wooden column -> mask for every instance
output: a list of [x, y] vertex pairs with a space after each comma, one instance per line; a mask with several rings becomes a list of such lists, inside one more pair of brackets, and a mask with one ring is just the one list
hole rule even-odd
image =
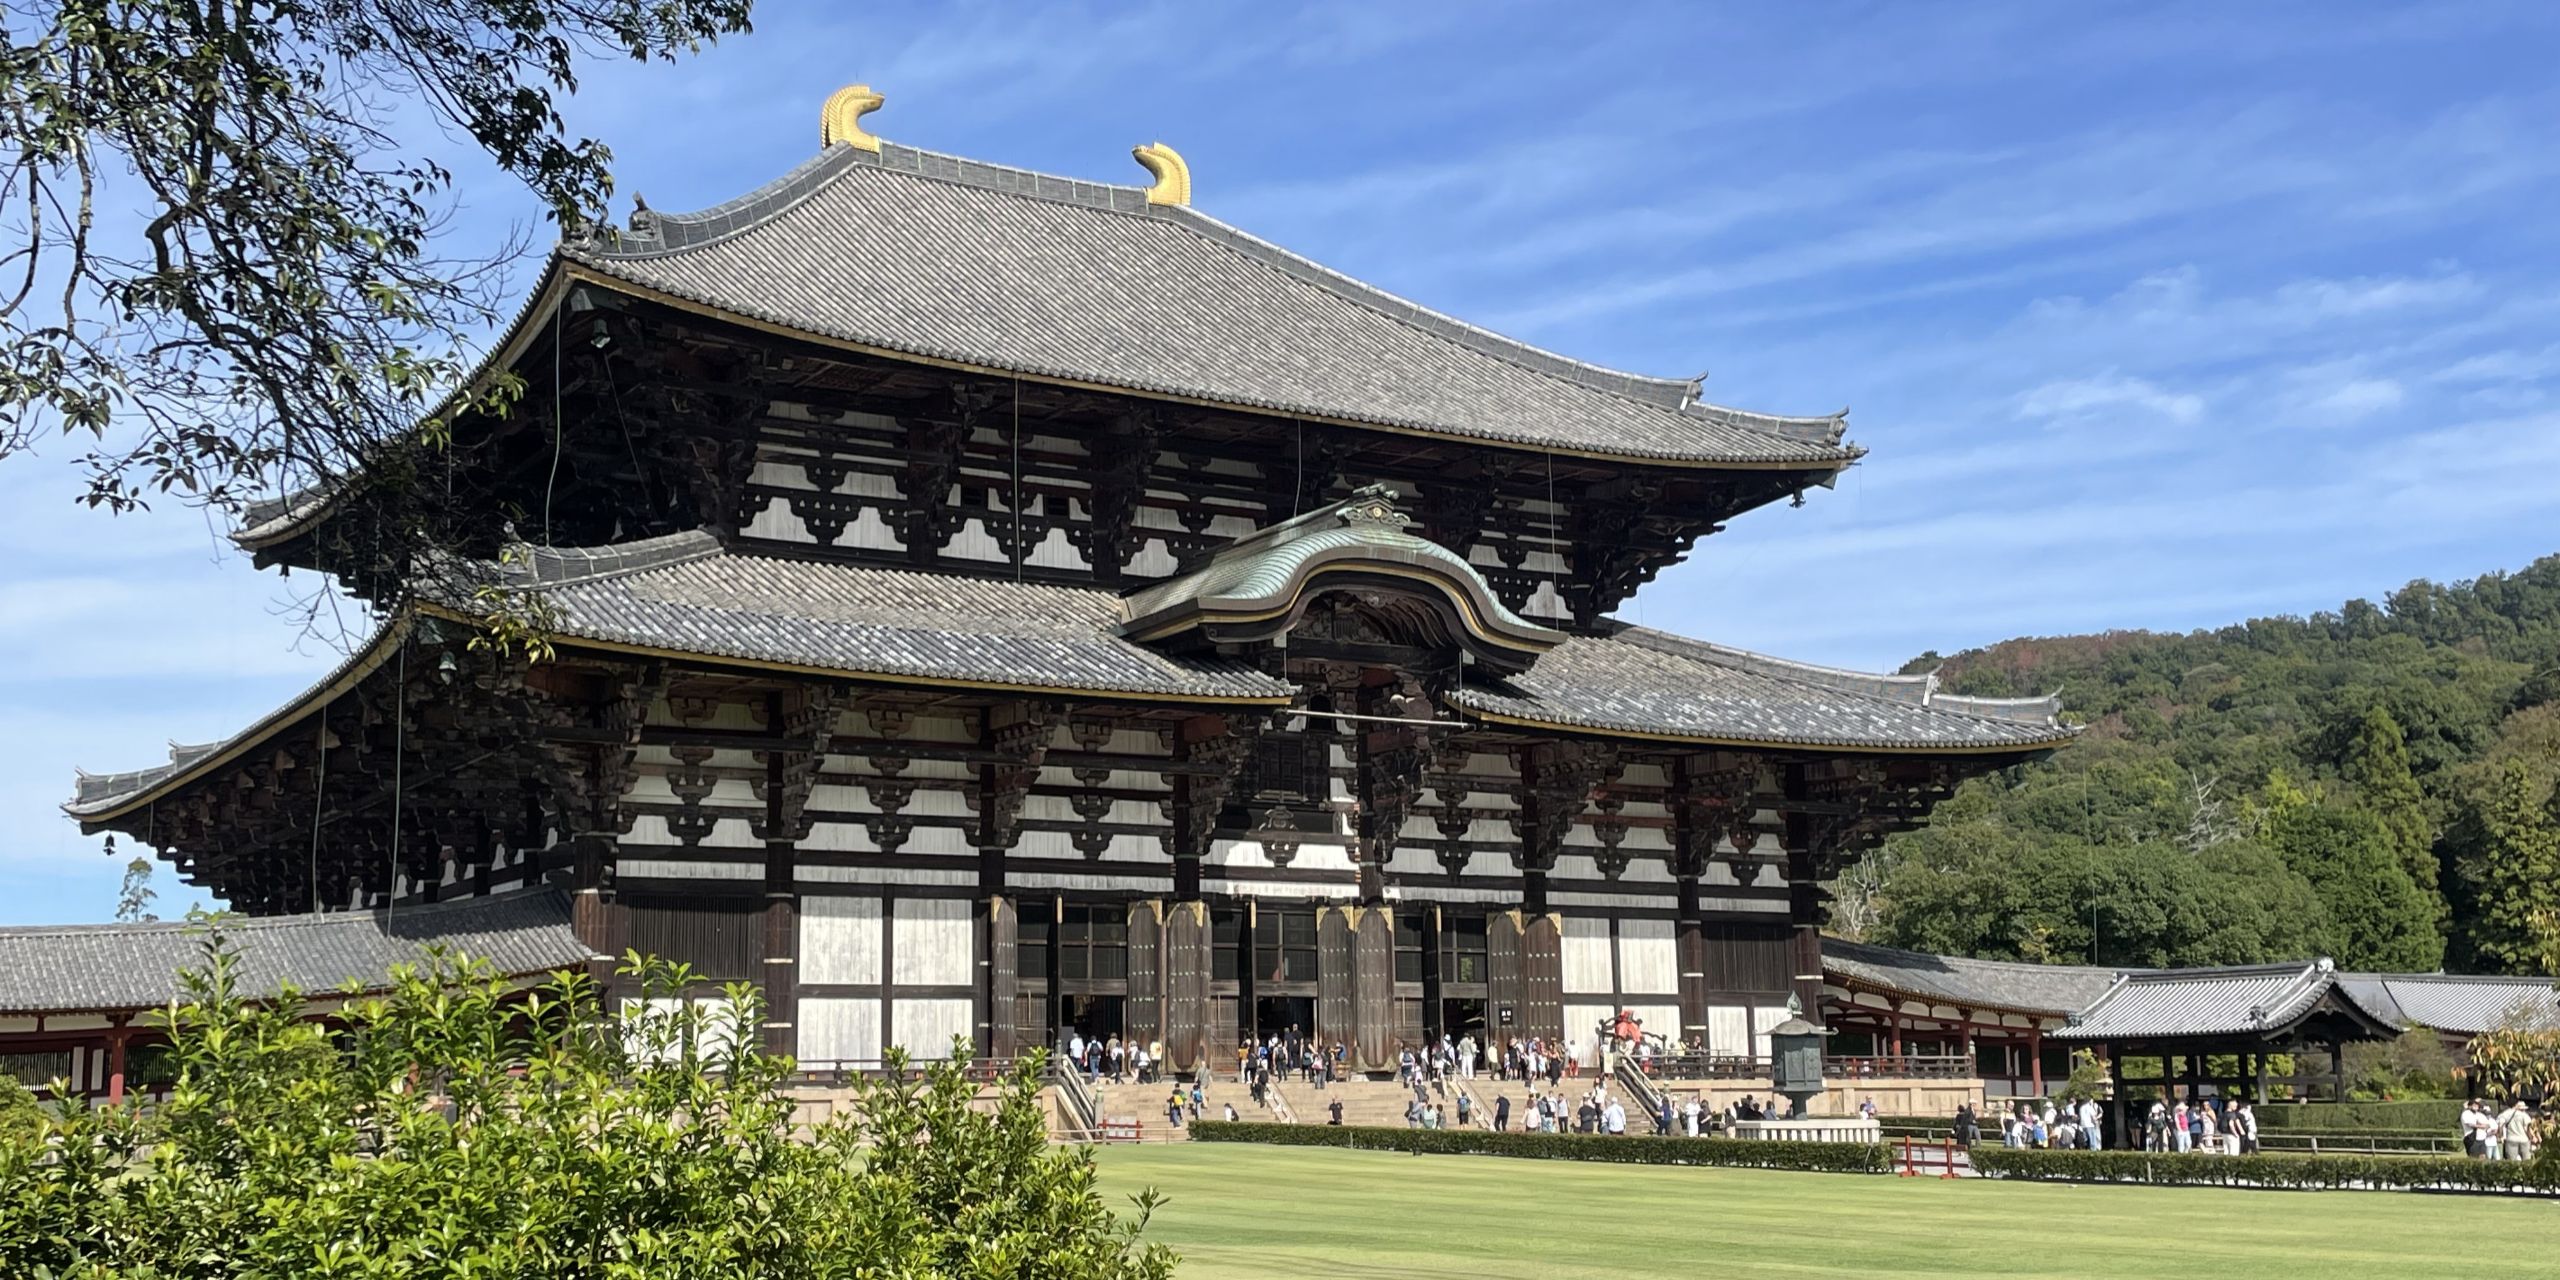
[[129, 1036], [129, 1018], [120, 1015], [115, 1017], [107, 1039], [108, 1057], [107, 1101], [109, 1105], [117, 1105], [123, 1101], [126, 1088], [127, 1064], [127, 1047]]
[[593, 832], [571, 837], [573, 877], [572, 918], [573, 933], [589, 951], [588, 976], [601, 986], [610, 985], [621, 957], [628, 944], [620, 905], [607, 896], [607, 876], [614, 856], [610, 838]]
[[978, 852], [977, 892], [973, 905], [975, 1047], [981, 1055], [994, 1056], [1012, 1041], [1013, 1003], [1017, 993], [1010, 959], [999, 966], [995, 951], [1012, 936], [1007, 929], [1015, 924], [1007, 894], [1007, 861], [1020, 832], [1020, 816], [1056, 731], [1065, 718], [1066, 708], [1058, 703], [1028, 700], [989, 707], [981, 728], [981, 747], [992, 754], [979, 768], [976, 791], [978, 813], [973, 842]]
[[1671, 819], [1672, 867], [1677, 883], [1676, 916], [1676, 951], [1683, 1036], [1705, 1042], [1709, 1019], [1709, 985], [1701, 887], [1712, 854], [1713, 831], [1702, 815], [1692, 757], [1682, 755], [1669, 761], [1665, 769], [1671, 786], [1666, 800]]
[[765, 725], [784, 746], [755, 753], [764, 770], [760, 789], [765, 807], [760, 819], [751, 823], [753, 834], [765, 843], [760, 980], [767, 1003], [763, 1040], [768, 1053], [789, 1054], [797, 1050], [799, 900], [797, 892], [797, 845], [815, 829], [808, 805], [834, 735], [836, 718], [849, 700], [834, 686], [808, 685], [767, 695], [762, 708]]
[[2104, 1045], [2109, 1067], [2110, 1089], [2111, 1133], [2107, 1136], [2114, 1147], [2130, 1146], [2130, 1133], [2127, 1126], [2126, 1083], [2123, 1071], [2122, 1054], [2113, 1042]]
[[2041, 1055], [2041, 1027], [2031, 1027], [2029, 1031], [2029, 1052], [2032, 1094], [2041, 1099], [2045, 1094], [2045, 1086]]
[[[1826, 850], [1820, 846], [1829, 838], [1808, 816], [1792, 810], [1783, 814], [1787, 886], [1792, 934], [1790, 941], [1790, 990], [1807, 1021], [1821, 1023], [1822, 965], [1820, 934], [1826, 897], [1819, 882], [1820, 861]], [[1788, 799], [1806, 799], [1810, 788], [1805, 765], [1789, 764], [1780, 767], [1781, 789]]]

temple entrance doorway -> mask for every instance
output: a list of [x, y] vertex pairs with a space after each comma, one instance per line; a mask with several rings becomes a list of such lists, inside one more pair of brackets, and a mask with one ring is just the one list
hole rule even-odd
[[1480, 1049], [1488, 1044], [1485, 1002], [1482, 998], [1448, 998], [1441, 1001], [1441, 1030], [1454, 1043], [1472, 1035]]
[[1062, 1029], [1078, 1032], [1090, 1040], [1107, 1040], [1123, 1031], [1125, 997], [1112, 995], [1067, 994], [1060, 1001]]
[[1267, 1043], [1273, 1035], [1285, 1037], [1293, 1026], [1303, 1038], [1319, 1034], [1315, 1025], [1315, 999], [1311, 996], [1259, 996], [1254, 1002], [1254, 1024], [1246, 1030], [1255, 1043]]

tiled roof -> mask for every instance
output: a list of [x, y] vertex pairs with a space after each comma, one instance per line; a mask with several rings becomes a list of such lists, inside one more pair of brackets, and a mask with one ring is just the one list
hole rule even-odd
[[2033, 700], [1987, 713], [1980, 701], [1935, 695], [1933, 678], [1878, 676], [1794, 663], [1633, 626], [1604, 637], [1573, 636], [1503, 687], [1469, 687], [1451, 698], [1463, 708], [1543, 725], [1729, 743], [1975, 751], [2034, 750], [2067, 742], [2075, 731], [2057, 724], [2047, 700]]
[[588, 271], [732, 315], [869, 348], [1021, 374], [1276, 412], [1501, 443], [1688, 464], [1838, 469], [1861, 452], [1841, 443], [1842, 417], [1782, 418], [1695, 403], [1696, 384], [1599, 368], [1493, 334], [1357, 282], [1185, 207], [1148, 205], [1141, 189], [1067, 180], [888, 144], [876, 155], [839, 144], [759, 192], [696, 215], [647, 214], [614, 242], [564, 245], [563, 256]]
[[2329, 960], [2304, 963], [2159, 971], [2121, 974], [2108, 992], [2055, 1033], [2056, 1038], [2078, 1040], [2131, 1040], [2276, 1032], [2309, 1015], [2334, 995], [2334, 1004], [2382, 1030], [2394, 1025], [2384, 1013], [2361, 1004], [2340, 982]]
[[2560, 993], [2549, 978], [2428, 974], [2346, 974], [2339, 981], [2359, 1003], [2390, 1022], [2458, 1035], [2474, 1035], [2501, 1025], [2512, 1012], [2520, 1011], [2547, 1021], [2560, 1022]]
[[[1297, 689], [1247, 664], [1215, 657], [1169, 654], [1121, 635], [1131, 604], [1108, 590], [730, 554], [709, 534], [695, 531], [598, 549], [535, 549], [496, 571], [510, 586], [538, 591], [552, 607], [550, 626], [561, 639], [860, 677], [1182, 701], [1280, 703]], [[2065, 742], [2073, 731], [2031, 714], [1990, 715], [1932, 694], [1929, 678], [1875, 676], [1786, 662], [1639, 628], [1567, 638], [1520, 677], [1462, 688], [1449, 699], [1458, 708], [1556, 728], [1635, 733], [1721, 744], [1990, 753], [2031, 751]], [[192, 766], [249, 747], [308, 712], [310, 703], [360, 678], [394, 651], [406, 623], [395, 623], [309, 692], [221, 744], [173, 749], [171, 764], [119, 774], [82, 774], [66, 813], [94, 821], [187, 780]]]
[[[240, 992], [250, 999], [271, 998], [288, 983], [307, 996], [332, 995], [350, 982], [367, 991], [385, 988], [392, 966], [423, 963], [428, 945], [440, 943], [470, 958], [486, 960], [503, 976], [526, 976], [583, 965], [591, 952], [573, 936], [567, 903], [556, 891], [540, 890], [383, 911], [225, 919], [220, 930], [240, 952]], [[186, 922], [0, 928], [0, 1014], [145, 1010], [165, 1006], [179, 992], [178, 973], [204, 967], [204, 933]]]
[[522, 584], [539, 580], [559, 635], [670, 651], [871, 675], [1019, 687], [1212, 700], [1281, 700], [1295, 689], [1240, 662], [1169, 657], [1114, 634], [1123, 617], [1121, 599], [1110, 591], [728, 554], [707, 534], [692, 532], [599, 552], [538, 554], [520, 571]]
[[1821, 940], [1825, 973], [1884, 991], [1903, 993], [1959, 1006], [2067, 1016], [2087, 1007], [2109, 991], [2118, 972], [2099, 967], [2050, 965], [1933, 955], [1825, 937]]

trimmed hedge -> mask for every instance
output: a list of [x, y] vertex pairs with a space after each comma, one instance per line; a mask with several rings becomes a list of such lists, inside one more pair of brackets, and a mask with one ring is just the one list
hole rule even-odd
[[2323, 1132], [2378, 1130], [2421, 1131], [2432, 1136], [2455, 1134], [2464, 1102], [2460, 1098], [2387, 1102], [2309, 1103], [2270, 1103], [2255, 1109], [2263, 1130], [2298, 1129]]
[[2560, 1162], [2542, 1159], [2529, 1163], [2496, 1162], [2460, 1157], [2266, 1154], [2239, 1156], [2122, 1151], [2076, 1152], [1977, 1147], [1971, 1154], [1973, 1167], [1984, 1176], [2027, 1180], [2302, 1189], [2446, 1190], [2560, 1195]]
[[1882, 1144], [1767, 1141], [1734, 1139], [1490, 1132], [1470, 1129], [1426, 1129], [1204, 1121], [1191, 1128], [1192, 1141], [1243, 1142], [1436, 1154], [1464, 1154], [1636, 1164], [1736, 1167], [1821, 1172], [1881, 1174], [1893, 1171], [1892, 1156]]

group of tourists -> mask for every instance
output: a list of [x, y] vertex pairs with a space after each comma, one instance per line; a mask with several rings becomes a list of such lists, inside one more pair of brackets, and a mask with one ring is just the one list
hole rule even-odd
[[2191, 1152], [2237, 1155], [2259, 1152], [2259, 1123], [2252, 1104], [2246, 1099], [2231, 1100], [2222, 1097], [2174, 1099], [2165, 1094], [2153, 1100], [2145, 1114], [2137, 1120], [2141, 1149], [2158, 1152]]
[[[2105, 1146], [2102, 1104], [2093, 1098], [2047, 1100], [2039, 1107], [2024, 1100], [2016, 1103], [1999, 1117], [2002, 1145], [2015, 1149], [2102, 1150]], [[1980, 1122], [1968, 1104], [1959, 1108], [1956, 1127], [1961, 1141], [1980, 1141]]]
[[1523, 1040], [1516, 1039], [1506, 1042], [1501, 1061], [1501, 1077], [1534, 1087], [1538, 1081], [1544, 1080], [1552, 1090], [1565, 1078], [1578, 1075], [1580, 1066], [1574, 1046], [1566, 1042], [1534, 1037]]
[[1256, 1105], [1268, 1105], [1267, 1095], [1274, 1080], [1284, 1080], [1293, 1074], [1320, 1091], [1332, 1081], [1342, 1079], [1348, 1059], [1348, 1046], [1338, 1041], [1329, 1046], [1291, 1026], [1285, 1033], [1275, 1033], [1262, 1043], [1241, 1042], [1237, 1049], [1239, 1077], [1244, 1080]]
[[1124, 1042], [1117, 1034], [1089, 1039], [1070, 1026], [1060, 1046], [1066, 1060], [1096, 1084], [1107, 1078], [1116, 1083], [1156, 1083], [1163, 1059], [1163, 1047], [1160, 1041], [1142, 1046], [1133, 1039]]
[[[1206, 1100], [1204, 1086], [1196, 1080], [1187, 1089], [1178, 1081], [1173, 1086], [1165, 1104], [1169, 1126], [1178, 1129], [1183, 1127], [1186, 1113], [1190, 1122], [1195, 1125], [1199, 1122]], [[1231, 1121], [1237, 1118], [1230, 1104], [1226, 1109], [1226, 1119]]]
[[2459, 1132], [2467, 1156], [2488, 1160], [2520, 1161], [2532, 1159], [2535, 1149], [2535, 1128], [2533, 1111], [2519, 1098], [2500, 1111], [2482, 1098], [2468, 1100], [2460, 1113]]

